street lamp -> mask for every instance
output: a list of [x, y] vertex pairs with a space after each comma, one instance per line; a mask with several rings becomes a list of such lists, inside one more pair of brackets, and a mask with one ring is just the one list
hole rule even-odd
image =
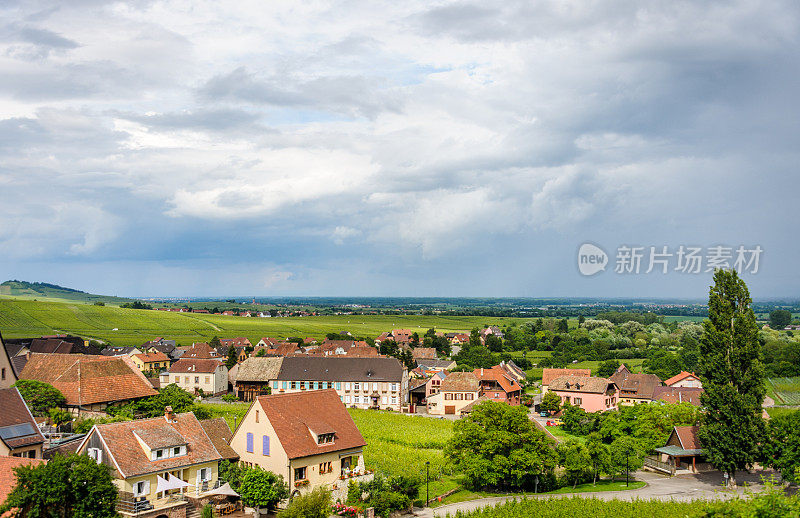
[[426, 500], [425, 506], [426, 508], [429, 504], [429, 473], [430, 461], [426, 461]]

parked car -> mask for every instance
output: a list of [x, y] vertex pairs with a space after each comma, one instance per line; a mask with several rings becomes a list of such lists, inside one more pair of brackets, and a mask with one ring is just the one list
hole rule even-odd
[[542, 411], [538, 414], [542, 417], [549, 417], [550, 415], [551, 414], [547, 411]]

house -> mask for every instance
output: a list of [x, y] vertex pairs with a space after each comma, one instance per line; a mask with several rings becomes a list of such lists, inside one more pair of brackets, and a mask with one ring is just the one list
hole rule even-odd
[[345, 356], [350, 357], [358, 357], [362, 358], [369, 357], [385, 357], [379, 354], [379, 350], [374, 347], [368, 346], [355, 346], [346, 352]]
[[48, 336], [32, 339], [27, 346], [30, 352], [37, 353], [84, 354], [88, 354], [95, 355], [100, 354], [100, 349], [94, 346], [87, 345], [83, 338], [67, 335], [57, 335], [55, 336]]
[[438, 359], [437, 352], [435, 348], [418, 347], [412, 350], [412, 357], [415, 362], [417, 362], [420, 360], [433, 360]]
[[472, 372], [454, 372], [447, 375], [442, 382], [438, 392], [428, 397], [427, 404], [428, 413], [432, 415], [453, 415], [460, 416], [463, 408], [476, 400], [480, 397], [480, 385], [478, 377]]
[[233, 346], [239, 348], [253, 347], [251, 343], [246, 337], [236, 337], [238, 338], [224, 339], [219, 339], [220, 345], [226, 348]]
[[[47, 462], [41, 458], [35, 459], [20, 457], [0, 456], [0, 507], [5, 502], [8, 496], [17, 484], [16, 474], [13, 469], [23, 466], [35, 466]], [[3, 514], [4, 518], [8, 514]], [[13, 516], [11, 513], [7, 516]]]
[[143, 354], [143, 350], [136, 347], [124, 347], [118, 346], [116, 347], [107, 347], [101, 350], [100, 354], [104, 356], [132, 356], [135, 354]]
[[216, 359], [202, 358], [181, 358], [170, 367], [168, 372], [162, 372], [160, 376], [161, 385], [175, 384], [188, 392], [196, 394], [200, 393], [218, 395], [227, 393], [228, 385], [228, 370], [225, 364]]
[[450, 371], [456, 367], [456, 362], [452, 360], [426, 359], [418, 360], [418, 366], [426, 377], [431, 376], [437, 372]]
[[208, 343], [203, 342], [193, 343], [193, 345], [180, 357], [182, 358], [205, 359], [220, 357], [216, 350], [210, 347]]
[[516, 365], [513, 361], [509, 360], [508, 362], [503, 361], [502, 360], [498, 366], [509, 376], [515, 379], [518, 383], [522, 384], [527, 378], [527, 375], [523, 369]]
[[549, 388], [550, 383], [556, 378], [564, 376], [572, 376], [591, 377], [591, 369], [577, 369], [555, 368], [544, 368], [542, 373], [541, 392], [542, 396], [544, 396]]
[[500, 366], [495, 366], [488, 369], [481, 368], [473, 370], [473, 373], [479, 381], [480, 387], [480, 395], [497, 402], [504, 402], [510, 405], [515, 406], [520, 404], [521, 393], [522, 389], [518, 382], [504, 371]]
[[7, 389], [17, 381], [17, 373], [12, 364], [11, 358], [8, 353], [7, 349], [3, 342], [2, 336], [0, 334], [0, 389]]
[[363, 348], [370, 347], [365, 341], [341, 340], [333, 340], [325, 339], [320, 346], [323, 356], [338, 355], [346, 355], [352, 348], [359, 347]]
[[363, 449], [367, 444], [334, 389], [277, 394], [258, 397], [254, 400], [234, 434], [231, 445], [245, 465], [257, 466], [283, 476], [293, 494], [307, 492], [321, 486], [333, 491], [346, 488], [350, 475], [364, 473]]
[[238, 313], [234, 311], [230, 310], [226, 310], [222, 312], [222, 315], [227, 316], [238, 316]]
[[160, 352], [168, 356], [172, 360], [178, 359], [173, 354], [176, 349], [176, 344], [175, 340], [168, 340], [161, 337], [158, 337], [153, 340], [142, 344], [139, 348], [142, 353], [146, 353], [156, 351]]
[[493, 335], [500, 339], [504, 338], [504, 334], [499, 327], [495, 326], [489, 326], [479, 331], [479, 334], [482, 340], [485, 340], [489, 335]]
[[67, 409], [79, 413], [84, 410], [93, 411], [104, 411], [109, 404], [134, 400], [157, 394], [140, 370], [134, 364], [129, 357], [112, 357], [97, 355], [43, 354], [32, 353], [19, 378], [46, 382], [60, 390], [65, 397]]
[[550, 382], [549, 389], [561, 397], [563, 405], [568, 403], [581, 408], [587, 412], [607, 411], [616, 409], [618, 405], [619, 389], [613, 382], [606, 378], [578, 376], [569, 375], [556, 378]]
[[696, 374], [683, 371], [678, 374], [664, 381], [664, 385], [671, 387], [683, 387], [702, 388], [702, 383], [700, 379]]
[[631, 373], [623, 363], [617, 369], [614, 374], [611, 375], [609, 379], [615, 383], [619, 389], [619, 404], [626, 405], [641, 403], [648, 403], [653, 400], [653, 395], [655, 388], [663, 385], [661, 380], [658, 376], [651, 374]]
[[662, 386], [654, 388], [653, 401], [659, 401], [672, 404], [683, 403], [688, 403], [698, 407], [701, 406], [700, 397], [705, 390], [701, 388], [691, 387], [677, 387]]
[[461, 345], [469, 343], [470, 334], [462, 332], [460, 333], [447, 333], [445, 336], [449, 341], [451, 345]]
[[268, 337], [262, 337], [258, 343], [256, 345], [259, 347], [271, 348], [280, 342], [281, 341]]
[[664, 447], [656, 448], [655, 451], [658, 457], [655, 459], [645, 458], [645, 466], [660, 470], [674, 475], [681, 471], [696, 473], [710, 469], [710, 465], [705, 460], [704, 453], [697, 436], [699, 426], [675, 426], [672, 431]]
[[14, 388], [0, 389], [0, 444], [0, 456], [21, 457], [35, 459], [43, 459], [42, 451], [45, 440], [38, 427], [29, 409], [18, 390]]
[[429, 377], [414, 378], [409, 380], [409, 396], [410, 402], [416, 405], [425, 405], [427, 402], [427, 398], [436, 393], [440, 390], [441, 384], [448, 374], [446, 371], [436, 373]]
[[160, 372], [164, 369], [168, 369], [170, 364], [169, 356], [159, 351], [154, 351], [147, 353], [137, 354], [131, 355], [131, 359], [138, 369], [143, 372]]
[[216, 485], [218, 478], [218, 464], [222, 457], [193, 413], [174, 414], [171, 407], [166, 407], [164, 417], [95, 425], [89, 432], [77, 449], [77, 454], [84, 454], [109, 467], [115, 484], [120, 491], [117, 509], [123, 517], [154, 518], [161, 516], [185, 518], [190, 504]]
[[400, 411], [407, 398], [408, 374], [396, 358], [352, 357], [334, 355], [326, 356], [251, 357], [241, 364], [236, 381], [236, 387], [238, 398], [249, 401], [261, 395], [326, 389], [334, 387], [341, 399], [348, 406], [363, 408], [379, 408]]

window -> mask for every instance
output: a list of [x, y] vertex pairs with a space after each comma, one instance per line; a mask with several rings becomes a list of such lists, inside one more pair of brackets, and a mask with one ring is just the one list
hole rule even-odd
[[253, 434], [249, 432], [246, 435], [246, 450], [249, 454], [254, 452], [253, 439]]
[[[396, 390], [397, 392], [397, 385], [396, 383], [392, 383], [391, 386], [391, 391], [395, 392]], [[435, 381], [438, 386], [439, 382], [438, 379], [437, 381], [436, 379]]]
[[155, 451], [155, 458], [157, 459], [161, 459], [163, 456], [164, 451], [161, 449]]
[[392, 396], [391, 399], [391, 403], [392, 405], [396, 405], [397, 403], [397, 398], [396, 396]]
[[294, 472], [294, 476], [295, 480], [305, 480], [306, 478], [306, 467], [298, 467], [300, 468], [295, 468]]
[[201, 468], [198, 472], [198, 480], [201, 481], [210, 481], [210, 469], [208, 468]]
[[265, 457], [270, 455], [270, 440], [269, 436], [265, 435], [262, 438], [262, 453]]
[[329, 444], [334, 442], [334, 438], [335, 434], [333, 433], [327, 433], [323, 434], [320, 434], [317, 439], [318, 440], [318, 444]]
[[449, 393], [445, 393], [444, 395], [444, 399], [447, 400], [452, 400], [453, 398], [453, 394]]
[[463, 400], [463, 394], [461, 393], [456, 393], [455, 395], [455, 399], [458, 400]]
[[184, 383], [187, 384], [188, 384], [190, 379], [189, 376], [185, 376], [184, 379]]
[[5, 380], [6, 378], [6, 369], [4, 366], [1, 370], [0, 368], [0, 378], [1, 380]]
[[149, 481], [142, 481], [136, 482], [133, 486], [134, 492], [134, 496], [144, 496], [149, 494]]
[[354, 386], [354, 390], [356, 391], [360, 390], [360, 383], [356, 382], [352, 385]]
[[278, 388], [278, 381], [273, 381], [272, 386], [273, 389], [277, 390]]
[[318, 390], [319, 388], [319, 382], [315, 381], [313, 383], [313, 388], [314, 390]]
[[285, 390], [286, 388], [287, 390], [287, 382], [285, 381], [283, 381], [281, 385], [281, 388]]
[[355, 404], [359, 404], [361, 399], [360, 396], [356, 395], [354, 397], [354, 402]]
[[[87, 452], [89, 457], [93, 459], [99, 464], [102, 462], [102, 450], [99, 448], [88, 448]], [[35, 454], [35, 450], [33, 453]]]
[[176, 456], [181, 455], [181, 448], [179, 445], [178, 447], [174, 447], [173, 452], [173, 456]]
[[196, 383], [200, 383], [199, 382], [200, 377], [199, 376], [195, 376], [194, 382]]
[[576, 397], [574, 400], [575, 405], [580, 405], [582, 402], [582, 398], [580, 398]]
[[180, 380], [180, 377], [179, 376], [175, 376], [174, 379], [174, 383], [178, 384]]
[[311, 382], [307, 381], [305, 383], [305, 388], [306, 390], [310, 390], [310, 383]]
[[345, 398], [345, 402], [346, 404], [350, 404], [351, 402], [351, 397], [350, 395], [346, 395]]
[[341, 382], [336, 382], [335, 386], [336, 390], [341, 390]]
[[255, 415], [255, 422], [258, 423], [259, 423], [259, 410], [256, 410]]
[[328, 388], [328, 383], [326, 382], [322, 382], [321, 387], [324, 390]]
[[319, 472], [320, 474], [324, 474], [332, 472], [332, 462], [324, 462], [319, 465]]
[[388, 397], [386, 396], [382, 396], [382, 404], [386, 405], [388, 402]]

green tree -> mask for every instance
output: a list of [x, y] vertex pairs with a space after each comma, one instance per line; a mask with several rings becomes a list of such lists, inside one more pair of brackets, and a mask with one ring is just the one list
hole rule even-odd
[[326, 488], [321, 486], [304, 495], [299, 495], [294, 497], [289, 504], [286, 509], [278, 513], [278, 518], [327, 518], [332, 514], [331, 497], [331, 492]]
[[208, 343], [209, 347], [212, 349], [216, 349], [220, 347], [221, 345], [220, 339], [216, 336], [214, 336]]
[[706, 410], [698, 436], [708, 459], [715, 467], [729, 474], [728, 484], [736, 488], [736, 471], [748, 468], [756, 461], [759, 454], [758, 447], [764, 436], [765, 427], [761, 414], [765, 392], [763, 367], [759, 360], [761, 346], [758, 337], [758, 330], [747, 287], [734, 270], [717, 270], [714, 276], [714, 286], [710, 287], [709, 302], [709, 319], [704, 322], [704, 334], [700, 343], [699, 374], [703, 383], [704, 392], [701, 396], [701, 401]]
[[641, 468], [643, 464], [644, 453], [638, 440], [630, 436], [620, 436], [612, 442], [609, 448], [609, 469], [613, 475], [620, 475], [635, 471]]
[[559, 320], [557, 332], [561, 333], [566, 333], [569, 331], [568, 320], [566, 318]]
[[800, 411], [795, 411], [788, 414], [783, 414], [770, 419], [768, 426], [768, 439], [764, 442], [763, 457], [768, 465], [781, 472], [783, 479], [797, 484], [800, 473], [800, 433]]
[[553, 413], [557, 413], [561, 408], [561, 397], [554, 392], [548, 391], [543, 397], [540, 404], [540, 409], [549, 412]]
[[57, 455], [46, 463], [33, 466], [22, 466], [15, 469], [17, 483], [0, 509], [0, 514], [12, 508], [19, 508], [21, 516], [28, 517], [55, 518], [97, 518], [116, 517], [117, 513], [115, 508], [118, 495], [118, 490], [112, 480], [109, 467], [96, 462], [88, 456], [71, 454], [67, 456]]
[[577, 405], [573, 405], [567, 402], [562, 406], [562, 418], [564, 431], [577, 434], [583, 434], [583, 426], [587, 421], [587, 412]]
[[51, 423], [57, 427], [72, 421], [72, 414], [66, 411], [59, 409], [55, 408], [51, 408], [48, 413]]
[[515, 407], [499, 402], [487, 401], [476, 406], [470, 414], [455, 422], [453, 436], [446, 446], [445, 455], [464, 473], [468, 486], [474, 488], [531, 488], [537, 475], [552, 475], [557, 463], [557, 457], [551, 441], [544, 432], [537, 429], [529, 418], [527, 408], [520, 406]]
[[580, 480], [584, 479], [591, 471], [592, 465], [592, 460], [586, 447], [581, 443], [573, 439], [567, 441], [558, 445], [557, 450], [559, 457], [559, 464], [563, 467], [567, 481], [571, 481], [574, 489]]
[[491, 334], [486, 337], [485, 342], [486, 347], [493, 352], [502, 352], [503, 348], [502, 346], [502, 342], [500, 338], [492, 334]]
[[789, 310], [776, 309], [769, 313], [770, 326], [772, 329], [781, 330], [790, 324], [792, 319], [792, 314]]
[[601, 473], [606, 473], [610, 471], [611, 459], [609, 448], [601, 439], [599, 433], [593, 432], [587, 437], [586, 448], [590, 459], [591, 469], [593, 476], [593, 484], [594, 486]]
[[287, 486], [284, 482], [283, 477], [262, 469], [256, 466], [245, 471], [242, 475], [238, 491], [244, 504], [248, 507], [274, 509], [277, 504], [289, 496], [289, 491]]
[[236, 347], [230, 346], [228, 350], [228, 353], [226, 362], [226, 366], [228, 370], [232, 369], [238, 362], [238, 353]]
[[604, 377], [606, 378], [614, 374], [620, 366], [620, 361], [611, 359], [602, 362], [598, 368], [597, 373], [598, 377]]
[[62, 393], [50, 384], [36, 380], [20, 379], [13, 384], [13, 387], [17, 388], [27, 405], [34, 414], [38, 416], [46, 415], [50, 408], [56, 408], [66, 406], [66, 400]]

